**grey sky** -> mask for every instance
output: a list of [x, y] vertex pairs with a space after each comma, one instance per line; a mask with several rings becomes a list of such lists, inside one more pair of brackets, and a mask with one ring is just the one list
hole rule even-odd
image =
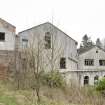
[[86, 34], [87, 34], [95, 41], [97, 37], [100, 37], [101, 39], [105, 37], [105, 0], [0, 0], [0, 17], [6, 20], [11, 23], [17, 27], [17, 32], [18, 32], [31, 27], [48, 21], [52, 22], [52, 15], [53, 17], [53, 23], [62, 30], [73, 38], [79, 42], [80, 42], [83, 35]]

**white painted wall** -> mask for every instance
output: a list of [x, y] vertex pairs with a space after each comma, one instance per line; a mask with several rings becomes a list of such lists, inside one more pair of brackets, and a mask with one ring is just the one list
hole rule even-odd
[[[78, 70], [80, 82], [81, 87], [82, 86], [84, 86], [84, 76], [89, 76], [89, 85], [94, 85], [94, 78], [96, 75], [99, 76], [99, 79], [103, 78], [105, 75], [105, 66], [101, 66], [99, 65], [99, 61], [100, 59], [105, 60], [105, 52], [101, 49], [95, 46], [94, 48], [90, 49], [90, 50], [85, 52], [85, 53], [80, 54], [79, 57], [78, 68], [79, 66]], [[94, 66], [88, 66], [84, 65], [84, 60], [86, 59], [94, 59]], [[95, 52], [98, 51], [98, 53]]]
[[[79, 55], [79, 64], [78, 62], [79, 66], [79, 70], [91, 70], [89, 71], [93, 70], [97, 70], [100, 71], [101, 70], [105, 70], [105, 66], [100, 66], [99, 63], [100, 58], [101, 59], [105, 60], [105, 52], [99, 48], [97, 47], [95, 47], [90, 50], [84, 53]], [[94, 59], [94, 66], [88, 66], [84, 65], [84, 60], [86, 59]], [[98, 51], [98, 53], [95, 52]]]
[[79, 81], [78, 72], [74, 71], [69, 71], [65, 73], [65, 79], [67, 84], [71, 86], [79, 86], [80, 85]]
[[85, 76], [89, 76], [89, 85], [94, 85], [94, 77], [97, 76], [99, 77], [99, 80], [103, 78], [105, 75], [105, 71], [100, 71], [94, 72], [89, 71], [85, 72], [79, 72], [80, 76], [81, 76], [80, 81], [80, 85], [83, 86], [84, 86], [84, 78]]
[[[11, 30], [6, 29], [8, 28], [3, 27], [2, 23], [0, 23], [0, 32], [4, 32], [5, 34], [5, 41], [0, 41], [0, 50], [14, 50], [15, 46], [15, 32]], [[8, 25], [8, 27], [9, 27], [9, 26]]]

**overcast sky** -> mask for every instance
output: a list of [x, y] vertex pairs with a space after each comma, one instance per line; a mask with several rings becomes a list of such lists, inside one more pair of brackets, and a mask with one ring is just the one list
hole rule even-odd
[[77, 41], [80, 42], [82, 38], [83, 35], [86, 34], [89, 36], [95, 41], [97, 37], [100, 37], [101, 39], [105, 37], [105, 0], [0, 0], [0, 17], [4, 19], [17, 27], [17, 32], [19, 32], [28, 28], [32, 28], [31, 27], [48, 21], [51, 22], [52, 22], [52, 16], [53, 18], [53, 24], [55, 25], [73, 38]]

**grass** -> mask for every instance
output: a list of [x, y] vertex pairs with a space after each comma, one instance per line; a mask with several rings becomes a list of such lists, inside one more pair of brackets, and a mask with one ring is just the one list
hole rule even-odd
[[[0, 105], [18, 105], [18, 104], [15, 97], [13, 96], [15, 95], [12, 95], [10, 90], [8, 89], [9, 87], [5, 84], [5, 80], [4, 82], [2, 81], [0, 81]], [[7, 94], [8, 93], [10, 94]]]
[[80, 89], [75, 87], [67, 88], [64, 90], [59, 89], [57, 88], [53, 88], [43, 87], [41, 90], [41, 103], [39, 104], [36, 103], [36, 97], [35, 92], [34, 92], [31, 90], [16, 90], [12, 89], [11, 85], [7, 83], [3, 82], [0, 82], [0, 105], [105, 105], [105, 101], [103, 97], [98, 93], [95, 91], [93, 87], [89, 88], [84, 88]]
[[1, 95], [0, 98], [0, 103], [2, 103], [4, 105], [18, 105], [15, 98], [11, 96]]
[[[36, 96], [33, 94], [36, 93], [31, 90], [15, 90], [11, 88], [11, 85], [5, 82], [1, 82], [0, 80], [0, 105], [40, 105], [38, 104], [37, 104], [36, 100]], [[41, 103], [39, 104], [42, 105], [65, 105], [63, 103], [59, 101], [53, 100], [43, 95], [41, 95], [42, 99]]]

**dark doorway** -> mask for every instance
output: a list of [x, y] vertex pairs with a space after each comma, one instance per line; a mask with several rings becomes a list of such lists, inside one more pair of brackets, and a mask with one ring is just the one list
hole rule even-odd
[[89, 76], [85, 76], [84, 79], [84, 85], [88, 85], [89, 83]]

